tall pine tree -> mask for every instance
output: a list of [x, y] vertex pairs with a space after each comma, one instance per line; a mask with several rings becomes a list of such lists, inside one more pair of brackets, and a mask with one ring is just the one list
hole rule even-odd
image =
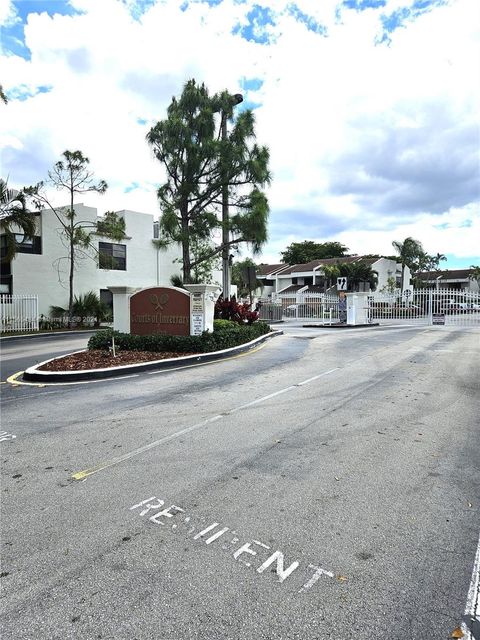
[[[157, 123], [147, 135], [147, 141], [166, 172], [166, 181], [157, 191], [161, 211], [160, 226], [166, 243], [176, 242], [182, 245], [183, 275], [184, 284], [192, 281], [192, 273], [201, 263], [221, 254], [225, 247], [234, 247], [241, 243], [248, 243], [255, 254], [267, 240], [268, 202], [263, 190], [271, 179], [268, 167], [269, 153], [267, 147], [256, 145], [254, 116], [251, 110], [243, 110], [233, 122], [233, 108], [237, 100], [226, 91], [210, 96], [204, 84], [199, 85], [192, 79], [187, 82], [179, 99], [173, 98], [167, 112], [167, 118]], [[230, 211], [227, 232], [228, 241], [196, 255], [193, 246], [210, 240], [214, 231], [222, 228], [221, 210], [223, 193], [227, 188]], [[226, 119], [233, 123], [227, 136], [222, 136], [222, 122]]]

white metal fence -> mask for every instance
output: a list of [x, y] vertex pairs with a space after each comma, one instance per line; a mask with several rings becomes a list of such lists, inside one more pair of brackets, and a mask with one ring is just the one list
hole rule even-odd
[[[367, 297], [367, 322], [383, 324], [406, 324], [460, 326], [480, 326], [480, 293], [455, 289], [410, 289], [402, 293], [398, 290], [393, 293], [383, 293], [375, 292]], [[266, 321], [286, 319], [315, 320], [327, 324], [339, 322], [339, 298], [336, 294], [302, 293], [289, 292], [285, 294], [278, 294], [274, 300], [261, 304], [260, 317]]]
[[287, 318], [305, 320], [316, 320], [322, 323], [337, 323], [339, 320], [339, 299], [337, 295], [328, 294], [310, 293], [305, 293], [283, 294], [278, 295], [274, 305], [283, 319]]
[[280, 303], [266, 302], [261, 301], [258, 311], [259, 311], [259, 319], [266, 321], [281, 321], [283, 318], [283, 311], [282, 307]]
[[402, 295], [399, 291], [391, 294], [373, 293], [368, 298], [368, 317], [370, 322], [378, 322], [382, 324], [396, 323], [459, 326], [480, 326], [480, 294], [469, 291], [453, 289], [414, 289], [405, 291]]
[[32, 295], [18, 295], [0, 294], [0, 326], [1, 332], [38, 331], [39, 327], [38, 320], [38, 296]]

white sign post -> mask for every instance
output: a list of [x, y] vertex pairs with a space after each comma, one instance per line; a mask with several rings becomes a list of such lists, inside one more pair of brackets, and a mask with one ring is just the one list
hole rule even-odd
[[205, 324], [205, 315], [204, 294], [201, 292], [191, 292], [191, 335], [200, 335], [203, 333]]
[[200, 335], [207, 330], [213, 332], [213, 327], [214, 307], [218, 289], [216, 285], [193, 284], [184, 286], [190, 292], [190, 318], [191, 316], [190, 331], [190, 335]]

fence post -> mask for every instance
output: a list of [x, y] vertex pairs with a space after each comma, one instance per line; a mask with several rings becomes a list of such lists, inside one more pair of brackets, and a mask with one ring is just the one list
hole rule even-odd
[[428, 303], [428, 312], [429, 324], [432, 325], [433, 323], [433, 290], [429, 288]]
[[34, 295], [22, 295], [0, 294], [0, 327], [2, 332], [29, 331], [38, 331], [38, 296]]

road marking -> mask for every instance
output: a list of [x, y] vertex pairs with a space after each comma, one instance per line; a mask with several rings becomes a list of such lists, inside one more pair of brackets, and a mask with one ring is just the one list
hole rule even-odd
[[334, 577], [334, 574], [314, 565], [310, 564], [309, 563], [308, 567], [315, 570], [315, 572], [309, 581], [304, 584], [299, 591], [300, 593], [309, 589], [317, 582], [322, 575], [326, 575], [332, 578]]
[[16, 435], [14, 435], [5, 431], [1, 431], [3, 432], [0, 432], [0, 442], [16, 439]]
[[198, 363], [160, 370], [161, 371], [156, 371], [146, 372], [147, 375], [159, 375], [175, 371], [192, 368], [199, 367], [240, 358], [251, 354], [256, 352], [265, 347], [268, 344], [265, 342], [254, 348], [244, 353], [239, 354], [211, 361]]
[[[16, 394], [16, 395], [10, 398], [7, 398], [3, 399], [2, 404], [5, 404], [9, 402], [14, 402], [19, 400], [22, 399], [33, 398], [37, 400], [38, 396], [33, 394], [28, 394], [20, 395]], [[42, 397], [46, 395], [50, 395], [58, 393], [59, 393], [63, 392], [59, 389], [60, 390], [52, 391], [48, 391], [41, 393]]]
[[277, 551], [269, 557], [257, 570], [258, 573], [262, 573], [264, 571], [272, 564], [276, 561], [276, 572], [279, 577], [279, 581], [282, 582], [292, 573], [296, 570], [299, 565], [299, 561], [295, 561], [286, 569], [284, 569], [284, 555], [281, 551]]
[[[183, 509], [174, 505], [170, 505], [172, 506], [166, 508], [150, 517], [149, 519], [156, 524], [162, 525], [166, 524], [159, 519], [163, 516], [167, 518], [171, 518], [178, 513], [184, 513]], [[174, 524], [173, 527], [177, 527]]]
[[144, 500], [137, 504], [130, 507], [130, 511], [144, 505], [144, 503], [147, 507], [140, 512], [140, 516], [144, 516], [150, 510], [161, 508], [164, 504], [164, 500], [158, 500], [158, 504], [151, 504], [151, 501], [157, 498], [154, 496]]
[[[7, 378], [6, 382], [11, 384], [14, 385], [19, 385], [26, 384], [30, 385], [32, 383], [23, 383], [17, 380], [16, 378], [24, 373], [24, 371], [20, 371], [12, 375]], [[32, 385], [35, 386], [37, 385]]]
[[188, 433], [195, 431], [236, 412], [250, 407], [293, 390], [321, 377], [328, 375], [336, 371], [340, 370], [340, 368], [335, 368], [317, 375], [304, 381], [259, 398], [253, 401], [231, 409], [222, 414], [215, 415], [191, 426], [169, 435], [131, 451], [123, 455], [100, 464], [94, 467], [77, 472], [70, 477], [76, 480], [83, 480], [89, 476], [123, 462], [143, 453], [158, 446]]
[[[270, 551], [271, 547], [256, 539], [242, 543], [236, 535], [229, 544], [241, 545], [232, 553], [232, 548], [227, 545], [214, 545], [218, 552], [225, 551], [236, 561], [248, 568], [252, 567], [254, 560], [260, 562], [260, 566], [254, 567], [256, 573], [263, 574], [270, 566], [275, 565], [271, 572], [276, 574], [279, 584], [284, 583], [302, 564], [298, 561], [294, 561], [286, 568], [284, 564], [285, 556], [283, 552], [279, 550], [266, 554], [264, 550]], [[224, 527], [214, 532], [220, 522], [213, 522], [193, 536], [192, 540], [204, 542], [207, 546], [229, 531], [235, 534], [229, 527]], [[305, 563], [305, 571], [309, 573], [314, 570], [313, 575], [297, 590], [298, 594], [308, 591], [316, 584], [322, 575], [334, 579], [334, 573], [316, 565]], [[147, 515], [150, 511], [165, 505], [165, 500], [152, 496], [133, 505], [129, 510], [142, 509], [137, 513], [141, 517]], [[165, 525], [166, 521], [161, 518], [172, 518], [178, 514], [185, 514], [185, 509], [172, 505], [147, 518], [154, 524]], [[190, 516], [183, 517], [171, 526], [172, 531], [179, 532], [179, 525], [187, 525], [192, 520]], [[186, 537], [190, 537], [196, 527], [191, 527], [187, 532], [184, 528], [183, 533]], [[243, 556], [250, 557], [248, 562]], [[260, 549], [254, 549], [255, 544]]]
[[248, 403], [239, 406], [228, 411], [225, 415], [231, 414], [260, 403], [264, 401], [278, 396], [282, 394], [295, 389], [297, 385], [292, 385], [282, 389], [278, 391], [272, 393]]
[[299, 383], [295, 386], [302, 386], [320, 378], [330, 374], [340, 369], [340, 367], [336, 367], [336, 368], [330, 370], [322, 373]]
[[106, 469], [145, 452], [162, 444], [207, 425], [222, 418], [222, 415], [216, 415], [201, 422], [164, 437], [151, 443], [106, 462], [85, 470], [76, 473], [72, 475], [72, 478], [76, 480], [82, 480], [102, 470]]
[[229, 527], [224, 527], [224, 528], [220, 530], [207, 539], [204, 543], [208, 545], [220, 537], [229, 530]]
[[217, 522], [215, 522], [197, 534], [195, 535], [193, 539], [195, 540], [199, 539], [212, 530], [217, 527], [219, 523]]
[[472, 574], [471, 581], [468, 593], [464, 618], [465, 620], [460, 627], [464, 634], [464, 640], [475, 640], [480, 637], [479, 633], [480, 631], [480, 537], [479, 539]]

